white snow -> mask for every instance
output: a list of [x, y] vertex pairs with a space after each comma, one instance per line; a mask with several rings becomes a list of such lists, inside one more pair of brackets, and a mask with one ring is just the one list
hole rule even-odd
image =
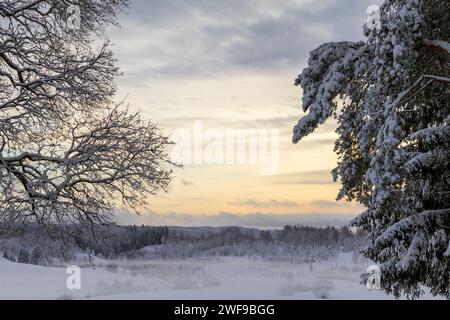
[[[360, 274], [364, 272], [369, 264], [363, 260], [355, 263], [352, 253], [345, 253], [332, 260], [310, 264], [285, 263], [264, 261], [260, 259], [224, 257], [168, 260], [128, 261], [97, 261], [96, 268], [81, 268], [81, 290], [67, 290], [66, 285], [67, 275], [65, 268], [44, 267], [15, 263], [0, 258], [0, 299], [195, 299], [357, 299], [393, 299], [379, 291], [369, 291], [365, 286], [360, 284]], [[432, 298], [427, 295], [423, 298]]]
[[447, 250], [446, 251], [444, 254], [444, 256], [450, 257], [450, 241], [449, 241]]

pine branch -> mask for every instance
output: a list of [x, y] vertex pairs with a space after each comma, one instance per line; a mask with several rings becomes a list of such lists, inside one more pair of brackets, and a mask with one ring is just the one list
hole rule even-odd
[[[419, 78], [411, 87], [404, 91], [400, 93], [397, 99], [393, 102], [392, 106], [397, 106], [411, 100], [421, 92], [432, 83], [436, 81], [442, 82], [450, 84], [450, 78], [448, 77], [439, 76], [431, 75], [421, 75]], [[429, 79], [429, 81], [418, 90], [413, 92], [414, 89], [420, 84], [421, 84], [424, 79]], [[407, 97], [407, 95], [412, 92], [414, 93], [411, 96]]]

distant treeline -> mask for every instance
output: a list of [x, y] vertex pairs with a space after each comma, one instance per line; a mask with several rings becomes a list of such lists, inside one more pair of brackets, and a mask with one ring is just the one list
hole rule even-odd
[[188, 231], [183, 231], [183, 227], [177, 230], [169, 229], [168, 241], [186, 241], [190, 242], [209, 241], [213, 241], [224, 244], [228, 244], [237, 243], [245, 241], [259, 240], [267, 242], [271, 242], [284, 243], [299, 246], [350, 246], [355, 243], [359, 244], [364, 236], [363, 232], [358, 230], [354, 232], [346, 226], [342, 227], [314, 227], [299, 225], [287, 225], [282, 229], [268, 230], [250, 229], [239, 227], [228, 227], [218, 228], [214, 231], [207, 231], [200, 234], [190, 232], [191, 228], [187, 228]]
[[261, 257], [276, 260], [297, 260], [306, 261], [327, 259], [332, 255], [343, 250], [350, 251], [360, 248], [365, 236], [361, 231], [352, 232], [348, 227], [312, 227], [297, 225], [291, 226], [289, 225], [280, 230], [262, 230], [237, 227], [224, 227], [201, 233], [192, 232], [192, 228], [185, 228], [169, 229], [169, 235], [164, 245], [137, 252], [138, 256], [145, 258], [166, 258], [204, 256], [238, 256]]
[[93, 232], [82, 227], [75, 225], [62, 227], [55, 225], [44, 228], [36, 224], [26, 224], [19, 228], [5, 239], [0, 239], [0, 252], [3, 251], [3, 257], [9, 260], [22, 263], [43, 264], [51, 264], [53, 259], [55, 258], [65, 261], [76, 259], [76, 254], [81, 253], [107, 258], [115, 258], [133, 255], [134, 252], [144, 247], [155, 245], [161, 245], [168, 235], [168, 227], [138, 226], [116, 226], [118, 225], [97, 226]]
[[312, 249], [317, 259], [326, 258], [338, 250], [354, 250], [360, 246], [365, 236], [361, 231], [353, 231], [347, 227], [313, 227], [297, 225], [288, 225], [280, 230], [263, 230], [239, 227], [200, 228], [133, 226], [121, 226], [113, 225], [96, 227], [94, 239], [93, 234], [78, 226], [65, 227], [51, 226], [50, 233], [48, 226], [45, 230], [34, 224], [28, 224], [23, 226], [8, 238], [0, 240], [0, 252], [3, 251], [3, 257], [16, 262], [39, 264], [53, 264], [52, 260], [56, 258], [62, 261], [75, 260], [80, 253], [107, 259], [169, 258], [202, 256], [256, 256], [271, 257], [275, 259], [282, 256], [301, 257], [311, 258]]

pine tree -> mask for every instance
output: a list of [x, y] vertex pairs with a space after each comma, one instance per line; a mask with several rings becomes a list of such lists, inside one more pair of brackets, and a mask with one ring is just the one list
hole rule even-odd
[[311, 52], [308, 66], [295, 82], [303, 88], [303, 110], [307, 113], [294, 128], [293, 141], [297, 143], [333, 115], [338, 121], [336, 151], [339, 157], [338, 165], [333, 171], [334, 178], [343, 184], [337, 199], [355, 200], [368, 208], [351, 223], [368, 233], [368, 242], [363, 251], [364, 256], [378, 263], [382, 271], [382, 289], [397, 296], [405, 294], [412, 299], [421, 295], [421, 285], [430, 288], [432, 294], [450, 297], [450, 99], [450, 10], [448, 1], [426, 0], [385, 0], [381, 8], [380, 28], [363, 27], [366, 41], [329, 43], [323, 45]]
[[26, 263], [26, 264], [30, 262], [30, 259], [29, 254], [27, 250], [23, 248], [21, 248], [19, 252], [18, 258], [17, 262], [20, 263]]
[[42, 253], [39, 247], [35, 247], [31, 255], [30, 262], [31, 264], [38, 265], [42, 258]]

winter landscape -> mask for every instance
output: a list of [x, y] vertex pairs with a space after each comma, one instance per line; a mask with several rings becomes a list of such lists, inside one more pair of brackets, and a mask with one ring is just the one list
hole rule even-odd
[[[256, 243], [252, 246], [260, 246], [260, 254], [244, 247], [240, 248], [239, 243], [208, 250], [190, 253], [184, 252], [190, 246], [183, 243], [176, 246], [164, 245], [156, 245], [144, 247], [133, 253], [136, 258], [108, 259], [95, 257], [90, 258], [85, 254], [76, 254], [65, 263], [59, 260], [52, 261], [50, 266], [42, 261], [35, 261], [36, 265], [16, 262], [4, 258], [0, 259], [0, 287], [9, 289], [0, 291], [0, 299], [183, 299], [187, 300], [192, 299], [260, 299], [264, 300], [289, 299], [393, 299], [380, 291], [370, 290], [361, 283], [360, 275], [365, 272], [370, 263], [354, 251], [348, 251], [337, 248], [310, 249], [306, 247], [292, 252], [292, 247], [278, 246], [269, 248], [266, 243]], [[65, 269], [73, 265], [81, 266], [81, 290], [68, 290], [66, 284], [68, 277]]]
[[[33, 228], [27, 231], [27, 236], [14, 238], [2, 242], [3, 256], [0, 261], [0, 287], [9, 289], [0, 291], [0, 299], [172, 299], [178, 300], [244, 299], [276, 300], [299, 299], [394, 299], [379, 290], [369, 290], [360, 277], [372, 263], [357, 253], [365, 235], [356, 234], [347, 228], [318, 228], [299, 226], [286, 226], [280, 230], [264, 230], [235, 227], [208, 228], [162, 227], [144, 227], [128, 226], [105, 230], [109, 236], [96, 246], [90, 255], [82, 252], [80, 246], [88, 240], [81, 237], [62, 255], [58, 242], [50, 243], [46, 252], [33, 245], [41, 235]], [[80, 266], [80, 289], [69, 290], [71, 266]], [[435, 299], [431, 294], [424, 294], [424, 298]]]
[[163, 300], [256, 299], [265, 300], [450, 299], [450, 0], [184, 0], [0, 0], [0, 300], [30, 299], [34, 300], [135, 299]]

